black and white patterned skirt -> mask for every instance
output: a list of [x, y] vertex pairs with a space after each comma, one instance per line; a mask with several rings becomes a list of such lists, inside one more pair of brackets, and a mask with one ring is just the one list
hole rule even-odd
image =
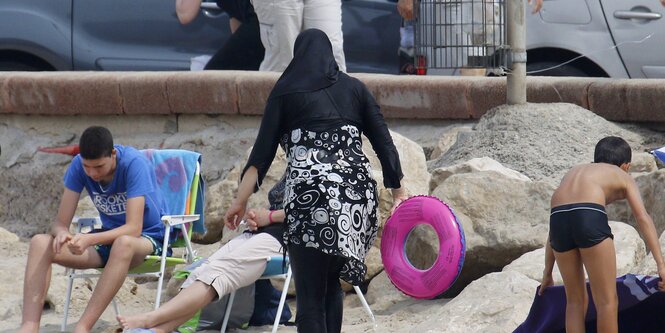
[[377, 195], [376, 182], [372, 179], [369, 161], [363, 153], [360, 132], [355, 126], [347, 125], [327, 131], [316, 132], [300, 129], [293, 130], [287, 141], [287, 171], [285, 205], [287, 227], [284, 236], [285, 243], [314, 248], [331, 255], [342, 256], [348, 260], [342, 269], [339, 277], [352, 284], [357, 285], [363, 282], [366, 271], [364, 260], [377, 235]]

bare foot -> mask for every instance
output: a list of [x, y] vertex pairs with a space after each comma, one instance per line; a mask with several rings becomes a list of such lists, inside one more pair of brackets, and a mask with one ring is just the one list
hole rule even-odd
[[149, 328], [155, 325], [150, 325], [147, 314], [142, 314], [133, 316], [117, 315], [117, 319], [124, 329], [139, 328]]

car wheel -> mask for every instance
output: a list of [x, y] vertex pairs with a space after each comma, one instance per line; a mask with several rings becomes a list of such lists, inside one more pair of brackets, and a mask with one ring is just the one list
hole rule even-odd
[[590, 75], [576, 67], [569, 64], [559, 66], [562, 62], [542, 61], [541, 62], [527, 63], [527, 75], [538, 76], [564, 76], [585, 77], [589, 77]]

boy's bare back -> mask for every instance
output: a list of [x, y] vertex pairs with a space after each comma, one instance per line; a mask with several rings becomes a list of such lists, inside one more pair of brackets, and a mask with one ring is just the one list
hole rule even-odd
[[[636, 187], [630, 175], [622, 168], [611, 164], [603, 163], [590, 163], [575, 166], [564, 176], [559, 186], [555, 191], [551, 200], [551, 207], [574, 203], [596, 203], [604, 206], [616, 200], [624, 199], [630, 187]], [[627, 170], [628, 165], [624, 166]]]

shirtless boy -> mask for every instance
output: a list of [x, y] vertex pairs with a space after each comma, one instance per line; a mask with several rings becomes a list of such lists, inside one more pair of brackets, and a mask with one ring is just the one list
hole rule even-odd
[[616, 333], [618, 329], [618, 300], [615, 282], [616, 276], [616, 258], [613, 238], [605, 210], [606, 205], [616, 200], [627, 199], [648, 248], [656, 262], [661, 282], [657, 285], [661, 291], [665, 291], [665, 266], [653, 221], [646, 211], [636, 183], [628, 173], [631, 160], [631, 149], [626, 141], [618, 137], [607, 137], [600, 140], [595, 147], [594, 163], [578, 165], [569, 170], [554, 193], [551, 200], [550, 230], [546, 248], [545, 266], [540, 294], [547, 287], [553, 285], [552, 272], [555, 260], [562, 275], [567, 301], [565, 319], [566, 333], [585, 332], [585, 316], [588, 304], [584, 270], [586, 269], [597, 314], [597, 332]]

